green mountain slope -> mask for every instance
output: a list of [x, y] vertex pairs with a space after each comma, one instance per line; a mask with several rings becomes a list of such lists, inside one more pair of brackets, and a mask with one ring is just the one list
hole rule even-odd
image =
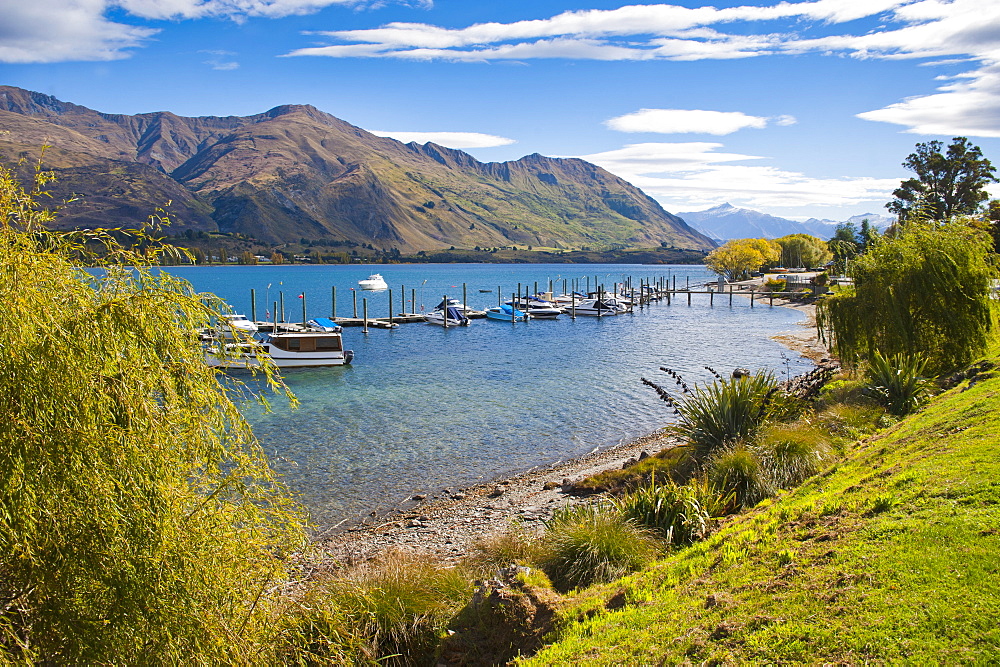
[[[0, 86], [0, 155], [6, 162], [50, 144], [44, 162], [89, 203], [69, 206], [61, 219], [66, 226], [116, 226], [135, 221], [134, 210], [149, 212], [169, 201], [178, 227], [243, 233], [269, 243], [297, 242], [300, 238], [344, 240], [408, 252], [455, 247], [523, 246], [600, 249], [668, 246], [703, 250], [714, 244], [629, 183], [584, 160], [549, 158], [536, 154], [505, 163], [481, 163], [466, 153], [432, 144], [407, 144], [374, 135], [310, 106], [285, 105], [254, 116], [185, 118], [166, 112], [133, 115], [106, 114], [13, 87]], [[130, 175], [127, 188], [108, 176], [124, 170]]]
[[680, 551], [654, 567], [609, 586], [585, 590], [563, 614], [563, 624], [552, 644], [524, 663], [534, 665], [568, 664], [787, 663], [828, 663], [992, 664], [1000, 660], [1000, 489], [1000, 381], [990, 369], [877, 437], [857, 443], [846, 459], [798, 489], [730, 522], [710, 540]]

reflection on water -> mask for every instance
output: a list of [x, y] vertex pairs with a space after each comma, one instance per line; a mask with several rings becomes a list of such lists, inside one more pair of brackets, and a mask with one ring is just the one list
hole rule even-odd
[[[725, 374], [736, 367], [770, 368], [780, 375], [800, 373], [812, 366], [768, 338], [776, 332], [793, 328], [801, 314], [742, 298], [717, 298], [711, 308], [706, 295], [693, 295], [691, 307], [683, 297], [668, 307], [664, 301], [630, 315], [520, 323], [477, 320], [470, 327], [449, 329], [412, 323], [393, 330], [346, 328], [344, 345], [356, 352], [350, 367], [286, 370], [286, 381], [302, 403], [295, 411], [278, 398], [269, 413], [250, 405], [245, 411], [273, 463], [313, 512], [320, 525], [394, 506], [413, 493], [465, 485], [582, 454], [642, 435], [667, 423], [672, 413], [638, 378], [668, 381], [660, 365], [679, 371], [689, 383], [711, 381], [706, 364]], [[515, 292], [518, 284], [587, 276], [611, 284], [628, 276], [652, 278], [676, 274], [679, 285], [708, 279], [705, 267], [521, 265], [401, 265], [393, 266], [242, 267], [173, 269], [202, 290], [220, 294], [242, 312], [248, 311], [249, 287], [255, 287], [261, 304], [280, 287], [286, 296], [306, 292], [311, 316], [330, 314], [333, 284], [338, 287], [338, 315], [351, 315], [350, 287], [373, 271], [381, 272], [392, 285], [425, 286], [416, 303], [436, 303], [444, 293], [461, 297], [461, 280], [467, 281], [470, 307], [495, 304], [497, 284], [505, 292]], [[388, 313], [388, 293], [366, 293], [374, 316]], [[285, 298], [288, 319], [301, 319], [300, 304]], [[478, 293], [482, 286], [493, 286], [494, 294]]]

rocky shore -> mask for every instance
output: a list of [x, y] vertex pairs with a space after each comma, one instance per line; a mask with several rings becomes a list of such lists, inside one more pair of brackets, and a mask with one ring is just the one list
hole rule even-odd
[[[477, 541], [507, 529], [515, 521], [540, 528], [558, 506], [589, 501], [587, 497], [572, 494], [574, 482], [603, 471], [622, 467], [646, 453], [651, 455], [678, 443], [662, 430], [617, 446], [593, 452], [585, 456], [466, 489], [442, 489], [437, 500], [415, 495], [412, 505], [347, 528], [334, 530], [317, 536], [316, 541], [322, 552], [322, 570], [364, 562], [392, 550], [426, 555], [440, 561], [453, 562], [462, 559]], [[795, 330], [778, 333], [772, 337], [792, 350], [818, 362], [830, 354], [818, 339], [815, 323], [815, 305], [782, 303], [802, 312], [806, 317]]]

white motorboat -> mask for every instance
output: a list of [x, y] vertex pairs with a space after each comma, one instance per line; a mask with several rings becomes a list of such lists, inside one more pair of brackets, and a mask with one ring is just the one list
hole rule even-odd
[[323, 366], [336, 366], [350, 364], [354, 356], [353, 350], [344, 350], [341, 334], [337, 332], [318, 331], [280, 332], [266, 335], [262, 341], [253, 341], [233, 343], [218, 343], [205, 349], [205, 360], [210, 366], [225, 368], [247, 368], [260, 366], [262, 360], [269, 359], [279, 368]]
[[425, 314], [424, 318], [427, 323], [443, 326], [451, 327], [460, 326], [469, 326], [471, 322], [468, 317], [465, 316], [462, 311], [453, 306], [448, 306], [446, 310], [436, 309]]
[[621, 311], [614, 305], [609, 303], [607, 299], [603, 300], [594, 298], [583, 300], [577, 304], [574, 309], [575, 315], [601, 317], [618, 315]]
[[447, 298], [447, 300], [442, 300], [432, 311], [444, 310], [445, 306], [457, 308], [464, 315], [470, 319], [480, 319], [486, 317], [486, 312], [481, 310], [475, 310], [470, 308], [459, 300], [455, 298]]
[[363, 290], [384, 290], [388, 289], [388, 285], [381, 275], [376, 273], [377, 274], [372, 274], [366, 279], [358, 281], [359, 287]]
[[541, 298], [537, 296], [529, 296], [513, 301], [508, 301], [504, 303], [509, 306], [514, 306], [527, 311], [528, 315], [533, 319], [555, 319], [565, 311], [552, 302]]

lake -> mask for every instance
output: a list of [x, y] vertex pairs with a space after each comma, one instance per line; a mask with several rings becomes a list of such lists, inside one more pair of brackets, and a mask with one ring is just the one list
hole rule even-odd
[[[712, 381], [707, 365], [726, 375], [736, 367], [769, 368], [782, 377], [811, 370], [812, 364], [769, 338], [777, 332], [794, 329], [802, 313], [758, 301], [752, 309], [747, 297], [717, 297], [712, 307], [707, 296], [695, 294], [689, 307], [683, 294], [669, 306], [662, 300], [630, 315], [518, 323], [475, 319], [470, 327], [444, 329], [426, 324], [404, 324], [395, 330], [344, 328], [344, 346], [356, 352], [352, 366], [285, 370], [286, 381], [302, 404], [293, 410], [285, 400], [274, 399], [271, 413], [249, 404], [244, 411], [273, 463], [321, 527], [395, 507], [409, 496], [465, 486], [567, 459], [638, 437], [670, 422], [673, 411], [639, 380], [644, 376], [671, 388], [661, 365], [681, 372], [688, 384]], [[337, 287], [337, 315], [353, 315], [352, 287], [371, 273], [381, 273], [392, 289], [398, 315], [400, 286], [404, 285], [408, 312], [416, 289], [416, 310], [433, 308], [444, 295], [461, 299], [464, 282], [471, 309], [496, 305], [498, 286], [507, 299], [521, 284], [544, 289], [552, 279], [560, 292], [563, 280], [604, 284], [666, 278], [681, 285], [703, 283], [714, 277], [704, 266], [642, 265], [553, 265], [421, 264], [417, 265], [333, 265], [173, 267], [167, 270], [190, 281], [197, 290], [219, 294], [239, 313], [251, 314], [250, 289], [257, 291], [257, 319], [263, 319], [281, 293], [288, 321], [301, 321], [303, 293], [309, 317], [331, 315], [332, 287]], [[388, 316], [388, 294], [357, 291], [360, 315], [362, 298], [368, 299], [370, 317]]]

